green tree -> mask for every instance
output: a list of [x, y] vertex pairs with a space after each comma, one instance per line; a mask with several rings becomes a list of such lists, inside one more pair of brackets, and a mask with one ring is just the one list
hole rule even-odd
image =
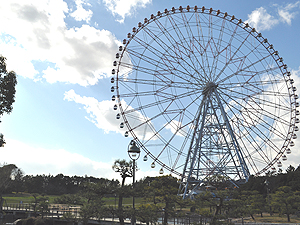
[[172, 175], [169, 175], [165, 176], [161, 176], [157, 177], [151, 182], [147, 188], [147, 196], [151, 198], [152, 199], [154, 204], [158, 204], [162, 205], [163, 214], [164, 214], [163, 220], [163, 224], [167, 224], [169, 216], [174, 214], [175, 207], [175, 203], [180, 201], [181, 197], [177, 196], [178, 188], [178, 184], [177, 179], [171, 176]]
[[15, 72], [13, 71], [8, 72], [6, 68], [6, 58], [1, 55], [0, 56], [0, 116], [1, 116], [5, 113], [11, 113], [12, 109], [13, 109], [12, 105], [14, 102], [16, 89], [15, 88], [17, 81]]
[[[211, 189], [207, 189], [207, 191], [204, 191], [200, 193], [195, 197], [195, 201], [197, 209], [197, 211], [203, 214], [207, 217], [212, 219], [212, 224], [214, 224], [218, 223], [218, 220], [227, 218], [227, 212], [229, 207], [228, 204], [228, 199], [230, 195], [229, 190], [227, 189], [223, 190]], [[208, 210], [209, 207], [209, 212]]]
[[119, 188], [117, 192], [118, 192], [119, 199], [118, 204], [118, 209], [117, 214], [119, 218], [120, 225], [124, 225], [124, 216], [123, 201], [123, 197], [126, 192], [125, 183], [125, 179], [128, 177], [132, 177], [133, 175], [133, 162], [131, 161], [127, 162], [126, 160], [121, 160], [119, 159], [115, 161], [112, 167], [113, 170], [121, 175], [122, 180], [121, 184], [121, 188]]
[[49, 213], [50, 210], [49, 205], [50, 205], [49, 202], [49, 198], [44, 196], [39, 196], [41, 197], [36, 198], [38, 203], [36, 209], [37, 212], [41, 214], [42, 218], [44, 218], [45, 214]]
[[[6, 68], [6, 58], [1, 55], [0, 56], [0, 117], [5, 113], [11, 113], [12, 109], [13, 109], [12, 104], [14, 103], [15, 99], [15, 94], [16, 90], [15, 87], [17, 83], [16, 73], [12, 71], [8, 72]], [[5, 143], [4, 138], [2, 133], [0, 136], [0, 147], [2, 147]]]
[[12, 181], [17, 174], [18, 173], [18, 169], [16, 165], [12, 164], [8, 164], [6, 165], [2, 165], [4, 166], [0, 167], [0, 214], [2, 214], [2, 209], [4, 200], [3, 197], [3, 193], [12, 183]]
[[[1, 132], [0, 137], [0, 147], [4, 147], [4, 143], [5, 145], [6, 143], [4, 139], [4, 136]], [[1, 122], [1, 121], [0, 120], [0, 122]]]
[[109, 182], [105, 182], [106, 180], [103, 182], [94, 183], [90, 182], [86, 182], [82, 184], [82, 188], [81, 195], [85, 200], [82, 205], [80, 211], [80, 216], [81, 214], [83, 224], [87, 224], [89, 219], [93, 217], [97, 218], [99, 220], [106, 216], [108, 211], [105, 206], [105, 204], [103, 198], [106, 194], [110, 193], [111, 188], [110, 184], [112, 184], [107, 180]]
[[66, 204], [70, 206], [73, 205], [83, 205], [84, 201], [82, 197], [78, 194], [66, 194], [59, 196], [54, 199], [54, 203], [59, 204]]
[[139, 206], [138, 206], [137, 210], [137, 214], [136, 216], [139, 221], [147, 224], [148, 225], [151, 223], [152, 224], [157, 222], [159, 213], [159, 209], [160, 208], [153, 204], [143, 204]]
[[278, 189], [275, 193], [271, 195], [271, 204], [274, 208], [276, 210], [282, 215], [285, 214], [287, 215], [287, 221], [290, 222], [290, 215], [294, 213], [299, 210], [300, 196], [300, 192], [297, 191], [295, 192], [292, 191], [291, 187], [285, 186], [283, 186], [279, 188]]

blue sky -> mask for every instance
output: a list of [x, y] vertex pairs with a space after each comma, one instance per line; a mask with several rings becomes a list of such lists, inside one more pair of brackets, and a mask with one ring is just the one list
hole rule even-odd
[[[127, 150], [129, 139], [124, 137], [115, 118], [115, 113], [112, 109], [110, 86], [112, 63], [121, 42], [138, 22], [160, 10], [187, 5], [219, 9], [245, 21], [255, 28], [274, 45], [292, 72], [296, 87], [300, 90], [300, 1], [276, 1], [206, 0], [200, 1], [154, 0], [21, 0], [10, 0], [0, 4], [0, 53], [7, 58], [8, 70], [14, 70], [18, 75], [17, 92], [13, 112], [1, 118], [0, 130], [4, 135], [7, 143], [0, 151], [0, 163], [14, 163], [27, 174], [46, 174], [85, 175], [109, 178], [119, 178], [111, 168], [115, 159], [128, 159]], [[157, 176], [159, 168], [153, 170], [143, 165], [140, 158], [138, 175], [138, 179], [148, 175]], [[300, 153], [296, 151], [300, 143], [296, 140], [296, 146], [284, 166], [292, 165], [297, 166], [300, 161]]]

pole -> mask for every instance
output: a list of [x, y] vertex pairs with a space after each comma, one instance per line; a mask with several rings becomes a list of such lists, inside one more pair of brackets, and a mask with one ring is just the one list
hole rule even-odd
[[135, 192], [134, 194], [135, 180], [135, 159], [133, 159], [133, 214], [134, 212], [133, 216], [132, 214], [131, 225], [135, 225], [136, 221], [135, 220], [135, 198], [134, 196]]

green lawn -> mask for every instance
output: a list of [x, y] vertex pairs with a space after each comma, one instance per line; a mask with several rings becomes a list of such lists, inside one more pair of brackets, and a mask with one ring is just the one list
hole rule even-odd
[[[267, 213], [263, 213], [263, 217], [262, 217], [259, 215], [261, 214], [253, 216], [255, 217], [255, 222], [259, 223], [287, 223], [287, 219], [286, 215], [279, 216], [278, 214], [274, 214], [271, 216]], [[291, 215], [291, 223], [300, 223], [300, 218], [297, 217], [293, 215]], [[249, 217], [245, 218], [244, 217], [244, 222], [248, 223], [252, 222], [253, 223], [254, 221]], [[241, 222], [241, 219], [238, 220], [238, 221], [235, 219], [234, 221], [236, 222]]]
[[[7, 204], [19, 204], [22, 200], [22, 203], [32, 203], [34, 202], [34, 198], [31, 194], [25, 193], [20, 193], [16, 194], [13, 194], [4, 196], [3, 198], [5, 199]], [[118, 206], [118, 197], [111, 197], [107, 198], [104, 198], [105, 204], [111, 206]], [[132, 199], [131, 197], [129, 198], [123, 198], [123, 205], [132, 205]], [[54, 203], [54, 199], [60, 196], [47, 195], [44, 197], [48, 197], [49, 199], [50, 204]], [[138, 205], [142, 203], [143, 203], [143, 198], [135, 198], [135, 204]]]
[[[22, 200], [22, 203], [30, 203], [34, 202], [34, 198], [31, 194], [23, 193], [17, 193], [19, 194], [4, 195], [3, 197], [5, 200], [7, 204], [17, 204], [21, 202]], [[56, 196], [49, 196], [49, 195], [45, 197], [48, 197], [49, 199], [50, 204], [54, 202], [54, 198], [58, 197]]]

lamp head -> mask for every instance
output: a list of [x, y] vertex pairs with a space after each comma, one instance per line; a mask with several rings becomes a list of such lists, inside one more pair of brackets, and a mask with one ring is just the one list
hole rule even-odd
[[139, 158], [140, 154], [140, 149], [137, 145], [136, 147], [136, 144], [134, 140], [132, 140], [129, 145], [128, 148], [128, 153], [129, 157], [133, 160], [137, 160]]

